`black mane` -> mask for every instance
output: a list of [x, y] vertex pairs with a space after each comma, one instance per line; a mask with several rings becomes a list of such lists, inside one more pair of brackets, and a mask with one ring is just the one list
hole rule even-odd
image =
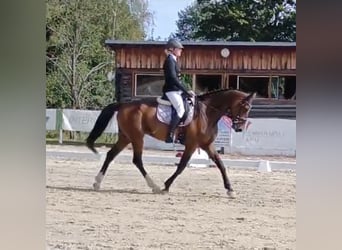
[[197, 97], [199, 100], [203, 100], [212, 95], [215, 94], [222, 92], [231, 91], [235, 91], [232, 89], [226, 88], [224, 89], [219, 89], [215, 90], [205, 93], [202, 94], [197, 96]]

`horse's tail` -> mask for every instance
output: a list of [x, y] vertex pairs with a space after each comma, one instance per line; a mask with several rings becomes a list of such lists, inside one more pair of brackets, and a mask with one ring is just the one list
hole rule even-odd
[[94, 144], [96, 140], [103, 132], [106, 128], [114, 114], [119, 109], [120, 105], [119, 103], [113, 103], [108, 105], [101, 111], [101, 112], [96, 121], [94, 126], [86, 140], [86, 144], [88, 148], [96, 154], [98, 153], [94, 146]]

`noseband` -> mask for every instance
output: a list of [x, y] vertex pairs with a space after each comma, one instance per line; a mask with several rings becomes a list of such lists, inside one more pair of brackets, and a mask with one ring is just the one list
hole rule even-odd
[[228, 116], [232, 121], [233, 127], [235, 124], [235, 126], [246, 122], [247, 120], [247, 118], [243, 117], [241, 117], [241, 110], [243, 106], [248, 106], [247, 114], [250, 110], [251, 110], [252, 106], [249, 102], [245, 101], [241, 101], [239, 104], [240, 106], [238, 114], [235, 116], [234, 117], [231, 113], [227, 113], [226, 116]]

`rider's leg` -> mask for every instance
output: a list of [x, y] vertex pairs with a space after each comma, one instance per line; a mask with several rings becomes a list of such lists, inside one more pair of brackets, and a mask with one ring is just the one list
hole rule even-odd
[[176, 110], [176, 114], [171, 116], [171, 121], [169, 125], [169, 129], [165, 142], [170, 143], [174, 142], [173, 141], [174, 133], [180, 121], [183, 116], [185, 111], [181, 94], [183, 92], [179, 91], [170, 91], [172, 92], [167, 92], [166, 94], [172, 105], [175, 109]]

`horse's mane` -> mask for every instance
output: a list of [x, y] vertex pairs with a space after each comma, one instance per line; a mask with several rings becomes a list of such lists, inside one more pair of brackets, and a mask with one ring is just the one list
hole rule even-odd
[[207, 92], [197, 96], [198, 100], [204, 100], [214, 94], [221, 93], [219, 92], [233, 91], [237, 91], [229, 88], [224, 88], [226, 89], [218, 89], [211, 91]]

